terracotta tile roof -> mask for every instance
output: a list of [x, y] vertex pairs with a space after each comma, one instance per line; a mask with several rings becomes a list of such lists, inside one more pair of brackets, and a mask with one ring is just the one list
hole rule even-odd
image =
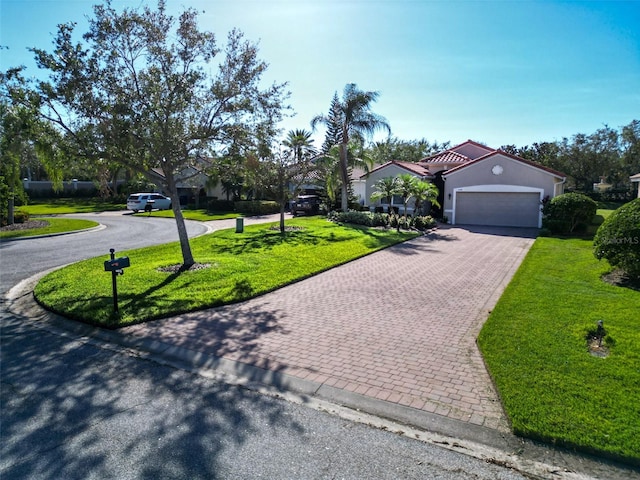
[[526, 164], [545, 171], [559, 178], [566, 178], [566, 174], [540, 164], [500, 150], [496, 150], [472, 161], [466, 163], [455, 167], [448, 171], [444, 176], [447, 176], [454, 172], [458, 171], [471, 165], [482, 161], [496, 155], [501, 155]]
[[426, 158], [420, 160], [420, 163], [432, 164], [433, 163], [465, 163], [471, 161], [470, 158], [457, 152], [447, 150]]

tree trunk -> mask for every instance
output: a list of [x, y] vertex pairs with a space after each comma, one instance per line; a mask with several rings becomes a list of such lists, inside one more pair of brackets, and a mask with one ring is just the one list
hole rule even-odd
[[15, 221], [14, 214], [14, 197], [13, 193], [10, 193], [8, 200], [7, 223], [9, 225], [13, 225]]
[[285, 234], [285, 199], [283, 198], [280, 203], [280, 230], [281, 234]]
[[348, 202], [349, 178], [348, 174], [347, 151], [347, 146], [344, 142], [340, 146], [340, 168], [342, 180], [342, 186], [341, 190], [342, 194], [341, 203], [341, 207], [343, 212], [348, 212]]
[[179, 197], [176, 192], [175, 194], [171, 193], [172, 207], [176, 222], [181, 249], [183, 260], [183, 267], [188, 268], [195, 264], [195, 262], [191, 251], [189, 239], [180, 206]]

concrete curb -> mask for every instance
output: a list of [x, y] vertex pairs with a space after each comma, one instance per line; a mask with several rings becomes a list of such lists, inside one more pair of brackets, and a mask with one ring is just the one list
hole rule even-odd
[[107, 227], [104, 225], [100, 224], [97, 226], [85, 229], [54, 233], [48, 234], [29, 236], [18, 237], [12, 238], [1, 238], [0, 242], [7, 242], [37, 239], [55, 237], [65, 235], [94, 232], [102, 230]]

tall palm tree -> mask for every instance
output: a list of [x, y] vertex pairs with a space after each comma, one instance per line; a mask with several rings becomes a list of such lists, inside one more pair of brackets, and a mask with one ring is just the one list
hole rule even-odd
[[[336, 198], [335, 192], [341, 188], [341, 159], [340, 154], [341, 150], [340, 145], [334, 145], [328, 152], [317, 157], [317, 164], [322, 171], [322, 176], [325, 182], [328, 197], [332, 204], [335, 202]], [[351, 142], [347, 148], [347, 165], [350, 176], [352, 168], [362, 168], [365, 172], [369, 172], [373, 165], [371, 158], [367, 155], [367, 151], [355, 142]]]
[[340, 170], [342, 183], [341, 187], [342, 193], [341, 206], [343, 211], [348, 211], [348, 195], [350, 183], [348, 163], [348, 145], [351, 139], [359, 139], [364, 141], [364, 137], [372, 135], [375, 131], [383, 129], [390, 133], [390, 128], [385, 118], [371, 111], [371, 104], [377, 100], [380, 92], [359, 90], [355, 83], [348, 83], [344, 89], [342, 100], [335, 106], [339, 113], [339, 118], [336, 119], [323, 114], [318, 115], [312, 119], [311, 125], [314, 129], [319, 124], [323, 124], [329, 127], [337, 121], [341, 125], [340, 144]]

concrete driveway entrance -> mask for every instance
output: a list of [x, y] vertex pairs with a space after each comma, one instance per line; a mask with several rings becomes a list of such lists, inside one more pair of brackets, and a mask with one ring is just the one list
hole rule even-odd
[[427, 235], [377, 253], [247, 302], [129, 327], [123, 330], [126, 335], [190, 353], [193, 359], [215, 358], [232, 365], [239, 375], [250, 370], [306, 382], [317, 393], [327, 392], [360, 396], [360, 400], [383, 401], [499, 430], [508, 430], [503, 412], [475, 342], [479, 330], [533, 242], [536, 231], [522, 229], [487, 227], [462, 228], [445, 226]]

